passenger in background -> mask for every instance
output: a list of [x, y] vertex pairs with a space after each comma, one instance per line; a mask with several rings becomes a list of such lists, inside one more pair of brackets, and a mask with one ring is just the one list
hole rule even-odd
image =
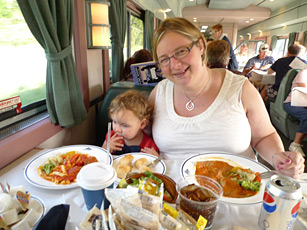
[[285, 152], [282, 141], [271, 123], [263, 102], [258, 92], [245, 77], [238, 75], [234, 77], [233, 73], [224, 69], [209, 69], [206, 65], [206, 41], [199, 29], [186, 19], [182, 18], [169, 18], [164, 20], [156, 31], [153, 38], [153, 52], [154, 60], [158, 62], [166, 79], [160, 81], [150, 94], [149, 101], [154, 107], [152, 130], [153, 137], [158, 147], [162, 158], [173, 160], [183, 160], [189, 157], [203, 152], [218, 153], [225, 152], [256, 159], [252, 147], [257, 151], [262, 158], [268, 162], [277, 170], [286, 175], [296, 178], [304, 172], [304, 159], [299, 152]]
[[227, 36], [223, 34], [223, 27], [221, 24], [217, 24], [211, 27], [212, 35], [215, 41], [216, 40], [224, 40], [229, 44], [230, 50], [229, 60], [228, 67], [229, 70], [237, 70], [238, 68], [238, 63], [231, 43], [227, 37]]
[[266, 102], [269, 97], [272, 101], [276, 98], [279, 87], [282, 80], [286, 73], [292, 68], [289, 66], [292, 61], [297, 57], [306, 64], [307, 64], [307, 62], [301, 58], [300, 57], [303, 53], [304, 55], [306, 50], [304, 46], [297, 44], [292, 44], [288, 49], [288, 51], [287, 56], [279, 59], [269, 68], [267, 73], [270, 74], [276, 72], [275, 79], [275, 84], [273, 85], [269, 85], [265, 86], [261, 94], [262, 95], [265, 102]]
[[[230, 49], [229, 45], [226, 41], [222, 40], [216, 40], [218, 41], [214, 41], [208, 42], [206, 51], [207, 61], [207, 66], [210, 68], [222, 68], [227, 69], [229, 58]], [[235, 70], [228, 69], [235, 74], [244, 75], [242, 72]]]
[[248, 60], [249, 60], [248, 55], [248, 48], [246, 44], [242, 44], [240, 48], [240, 52], [236, 54], [236, 58], [238, 62], [238, 67], [239, 65], [238, 69], [239, 71], [243, 71], [244, 68]]
[[[152, 115], [153, 109], [148, 103], [146, 96], [135, 90], [129, 90], [115, 97], [112, 101], [109, 108], [109, 115], [112, 120], [112, 124], [113, 128], [110, 135], [110, 151], [113, 155], [117, 155], [134, 152], [144, 152], [152, 155], [159, 156], [159, 150], [152, 138], [145, 134], [143, 131], [147, 126], [150, 123]], [[108, 132], [104, 143], [102, 147], [107, 149]]]
[[302, 69], [293, 80], [291, 90], [288, 96], [284, 102], [284, 109], [291, 115], [295, 117], [300, 120], [300, 122], [294, 141], [290, 144], [289, 149], [290, 151], [299, 152], [304, 156], [306, 156], [305, 155], [301, 147], [304, 139], [307, 135], [307, 107], [291, 106], [291, 92], [294, 87], [307, 87], [307, 69]]
[[130, 67], [133, 63], [134, 64], [145, 62], [153, 61], [153, 58], [151, 52], [145, 49], [142, 49], [135, 52], [132, 57], [128, 58], [125, 64], [124, 68], [122, 72], [122, 81], [134, 81], [131, 71]]
[[260, 70], [267, 71], [267, 70], [275, 61], [273, 57], [268, 55], [270, 55], [270, 52], [268, 44], [262, 44], [259, 49], [259, 54], [256, 56], [249, 59], [244, 68], [243, 72], [247, 74], [251, 72], [250, 71], [254, 69], [256, 70]]

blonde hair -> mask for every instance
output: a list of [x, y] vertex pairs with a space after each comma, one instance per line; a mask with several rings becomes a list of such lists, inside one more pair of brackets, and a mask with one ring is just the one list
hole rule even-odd
[[[206, 40], [203, 35], [198, 28], [194, 26], [191, 22], [184, 18], [175, 17], [173, 18], [169, 18], [164, 20], [159, 27], [155, 32], [153, 38], [153, 57], [155, 61], [158, 61], [157, 52], [157, 46], [163, 36], [168, 32], [174, 32], [180, 34], [184, 36], [190, 40], [196, 42], [200, 40], [202, 40], [204, 44], [204, 50], [202, 56], [202, 62], [205, 63], [206, 59]], [[197, 46], [199, 46], [199, 43], [196, 43]]]
[[147, 121], [147, 125], [150, 120], [153, 112], [153, 109], [149, 104], [146, 96], [138, 91], [134, 90], [129, 90], [125, 92], [116, 96], [112, 101], [109, 107], [109, 116], [112, 117], [110, 116], [119, 112], [119, 111], [128, 110], [132, 112], [137, 117], [141, 120], [145, 119]]

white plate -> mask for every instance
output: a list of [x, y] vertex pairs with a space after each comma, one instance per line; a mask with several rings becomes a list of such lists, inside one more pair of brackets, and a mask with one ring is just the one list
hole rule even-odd
[[[207, 153], [209, 154], [199, 154], [186, 159], [182, 164], [180, 169], [180, 173], [183, 178], [190, 175], [195, 175], [196, 163], [198, 161], [208, 161], [217, 160], [224, 161], [234, 166], [240, 166], [244, 168], [249, 168], [255, 172], [262, 172], [269, 171], [269, 168], [256, 161], [246, 157], [230, 154], [213, 154]], [[221, 195], [220, 201], [235, 204], [249, 204], [258, 203], [262, 202], [265, 185], [267, 180], [270, 179], [262, 180], [262, 183], [260, 187], [260, 191], [255, 195], [251, 197], [243, 198], [228, 198]]]
[[[116, 168], [121, 158], [125, 156], [126, 155], [131, 154], [134, 158], [132, 161], [132, 165], [134, 165], [134, 162], [139, 159], [142, 158], [146, 158], [150, 163], [158, 157], [144, 153], [127, 153], [129, 154], [125, 154], [118, 156], [114, 156], [113, 167]], [[161, 160], [156, 166], [152, 167], [151, 166], [152, 172], [157, 173], [164, 174], [166, 170], [166, 166], [164, 162], [164, 161]], [[133, 167], [132, 171], [130, 172], [139, 172], [137, 168]], [[120, 178], [117, 178], [117, 180], [120, 180]]]
[[69, 146], [66, 146], [50, 150], [45, 152], [31, 160], [25, 168], [24, 175], [27, 181], [33, 185], [41, 188], [50, 189], [68, 189], [78, 187], [78, 183], [72, 183], [68, 185], [54, 184], [56, 183], [46, 180], [39, 176], [38, 171], [39, 166], [43, 165], [46, 160], [50, 157], [55, 156], [60, 153], [66, 153], [70, 151], [76, 151], [96, 157], [99, 162], [104, 162], [107, 164], [112, 165], [113, 161], [112, 157], [106, 150], [102, 148], [97, 146], [87, 145], [73, 145]]
[[30, 202], [32, 198], [33, 199], [37, 200], [40, 204], [40, 206], [38, 210], [36, 210], [37, 212], [41, 214], [41, 216], [39, 220], [37, 222], [45, 215], [46, 209], [44, 202], [39, 198], [35, 196], [31, 195], [31, 197]]

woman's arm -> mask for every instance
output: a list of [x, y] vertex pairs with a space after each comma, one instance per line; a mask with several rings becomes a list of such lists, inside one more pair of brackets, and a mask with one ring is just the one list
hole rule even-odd
[[297, 177], [304, 169], [304, 160], [301, 155], [295, 152], [285, 152], [282, 141], [270, 121], [270, 119], [266, 109], [264, 103], [256, 89], [255, 89], [248, 80], [244, 84], [242, 92], [242, 102], [245, 109], [247, 117], [249, 121], [251, 128], [251, 145], [254, 147], [261, 157], [269, 163], [276, 169], [289, 176], [293, 177]]

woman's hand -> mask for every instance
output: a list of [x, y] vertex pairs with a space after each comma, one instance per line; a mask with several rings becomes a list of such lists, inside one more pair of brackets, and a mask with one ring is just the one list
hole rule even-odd
[[159, 155], [157, 151], [153, 148], [144, 147], [146, 148], [142, 149], [141, 148], [141, 152], [142, 152], [153, 155], [159, 157]]
[[305, 160], [299, 152], [283, 152], [279, 153], [276, 153], [272, 155], [272, 163], [274, 168], [279, 171], [283, 174], [294, 178], [298, 178], [304, 171], [305, 166], [304, 163]]

